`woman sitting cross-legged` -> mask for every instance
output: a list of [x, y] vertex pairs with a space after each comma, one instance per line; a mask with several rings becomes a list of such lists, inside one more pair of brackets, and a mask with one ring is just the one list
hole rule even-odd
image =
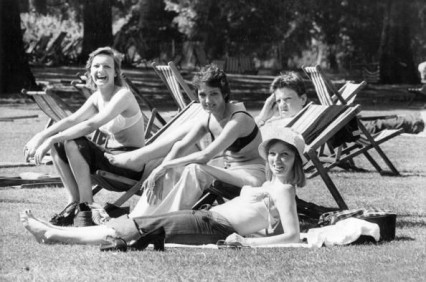
[[[291, 129], [285, 128], [280, 131], [271, 132], [260, 145], [258, 149], [261, 156], [266, 160], [268, 180], [260, 187], [245, 186], [241, 191], [241, 195], [221, 205], [215, 206], [208, 210], [188, 210], [159, 215], [129, 218], [125, 216], [112, 220], [104, 225], [89, 227], [57, 227], [35, 218], [30, 211], [26, 211], [21, 214], [21, 220], [26, 229], [32, 233], [38, 242], [47, 243], [92, 244], [102, 244], [101, 250], [125, 250], [128, 244], [136, 249], [144, 249], [148, 244], [153, 243], [155, 248], [160, 250], [164, 248], [164, 242], [186, 244], [209, 244], [225, 239], [227, 243], [239, 243], [246, 246], [261, 246], [299, 242], [300, 233], [298, 217], [296, 209], [296, 187], [303, 187], [305, 183], [305, 176], [303, 170], [301, 157], [305, 144], [302, 136]], [[266, 237], [246, 238], [242, 237], [265, 229], [272, 231], [280, 221], [284, 232], [276, 230], [272, 236]]]
[[[38, 165], [46, 153], [50, 150], [54, 164], [66, 189], [68, 196], [68, 203], [64, 210], [53, 217], [50, 222], [56, 225], [64, 226], [73, 224], [76, 211], [90, 210], [90, 205], [93, 201], [91, 179], [90, 175], [99, 169], [115, 173], [138, 180], [141, 176], [141, 172], [137, 172], [110, 164], [104, 153], [108, 152], [116, 154], [137, 149], [144, 146], [144, 120], [139, 106], [132, 92], [126, 87], [122, 78], [120, 54], [108, 46], [96, 50], [90, 54], [86, 66], [87, 85], [95, 91], [77, 111], [35, 135], [24, 147], [24, 153], [27, 160], [33, 158]], [[110, 137], [107, 149], [98, 145], [84, 137], [98, 129]]]
[[[179, 210], [190, 209], [200, 197], [205, 189], [216, 179], [241, 187], [245, 185], [258, 186], [265, 182], [264, 163], [257, 150], [262, 140], [261, 134], [254, 120], [246, 111], [242, 111], [238, 104], [230, 103], [230, 89], [226, 74], [215, 65], [207, 65], [198, 73], [194, 76], [193, 83], [198, 92], [198, 97], [205, 114], [197, 119], [191, 121], [191, 127], [184, 137], [175, 143], [160, 165], [154, 169], [143, 185], [145, 191], [130, 215], [132, 218], [140, 216], [166, 213]], [[142, 167], [149, 151], [148, 146], [132, 152], [109, 157], [112, 164], [136, 170]], [[201, 141], [207, 134], [213, 141], [200, 151], [193, 152], [189, 151], [195, 143]], [[208, 162], [220, 156], [224, 161], [224, 168]]]

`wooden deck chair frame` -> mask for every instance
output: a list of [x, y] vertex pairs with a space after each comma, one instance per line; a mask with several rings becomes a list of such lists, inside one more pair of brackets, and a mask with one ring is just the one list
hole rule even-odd
[[[151, 65], [155, 72], [160, 78], [166, 86], [181, 111], [183, 109], [192, 101], [196, 101], [197, 100], [196, 96], [194, 92], [188, 85], [173, 62], [169, 62], [168, 65], [159, 65], [154, 62]], [[186, 97], [183, 95], [182, 90], [186, 95]]]
[[[335, 163], [342, 163], [343, 160], [352, 161], [354, 157], [360, 154], [364, 154], [367, 159], [378, 172], [383, 175], [389, 175], [389, 173], [383, 170], [380, 166], [369, 153], [369, 150], [374, 148], [390, 170], [390, 175], [400, 175], [399, 172], [384, 152], [379, 145], [401, 134], [403, 130], [385, 130], [374, 136], [369, 133], [362, 122], [362, 120], [365, 120], [377, 118], [389, 118], [394, 116], [379, 116], [364, 118], [358, 114], [357, 120], [358, 126], [366, 138], [365, 138], [363, 143], [357, 143], [356, 146], [348, 146], [344, 149], [340, 148], [340, 152], [333, 155], [335, 158]], [[341, 90], [338, 90], [326, 77], [318, 65], [313, 67], [303, 67], [304, 72], [311, 78], [322, 105], [327, 105], [341, 104], [345, 105], [354, 100], [354, 98], [366, 84], [365, 82], [358, 84], [348, 83], [343, 86]], [[356, 153], [350, 153], [351, 149], [357, 151]], [[341, 158], [342, 155], [346, 155], [345, 156]]]

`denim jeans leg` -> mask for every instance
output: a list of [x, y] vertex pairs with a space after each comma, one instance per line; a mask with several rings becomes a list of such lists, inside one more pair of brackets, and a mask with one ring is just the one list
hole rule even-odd
[[219, 240], [224, 239], [235, 231], [231, 227], [225, 228], [221, 224], [214, 220], [210, 211], [200, 210], [195, 211], [189, 210], [184, 211], [179, 211], [162, 215], [143, 217], [133, 218], [142, 235], [149, 232], [163, 228], [165, 232], [165, 239], [166, 243], [192, 244], [194, 245], [215, 243]]

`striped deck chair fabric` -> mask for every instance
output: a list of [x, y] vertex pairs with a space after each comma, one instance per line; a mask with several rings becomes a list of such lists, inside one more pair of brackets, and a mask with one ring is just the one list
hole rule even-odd
[[228, 73], [240, 73], [239, 60], [237, 57], [227, 57], [225, 65], [225, 72]]
[[[166, 86], [181, 111], [192, 101], [197, 101], [196, 96], [194, 92], [188, 85], [173, 62], [169, 62], [168, 65], [157, 65], [154, 61], [151, 65], [156, 73], [161, 79]], [[186, 96], [183, 95], [185, 92]]]

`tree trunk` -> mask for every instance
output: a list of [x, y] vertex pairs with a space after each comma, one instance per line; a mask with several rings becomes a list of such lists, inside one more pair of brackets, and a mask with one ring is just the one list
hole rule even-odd
[[0, 84], [1, 94], [19, 92], [22, 88], [33, 89], [37, 87], [34, 77], [30, 69], [24, 49], [22, 37], [22, 31], [20, 25], [20, 20], [19, 1], [11, 0], [2, 0], [0, 3], [0, 36], [1, 40], [0, 45]]
[[87, 59], [89, 54], [97, 48], [107, 46], [112, 46], [113, 42], [112, 29], [112, 0], [84, 0], [83, 13], [83, 18], [84, 30], [82, 51], [80, 57], [80, 62], [85, 62]]
[[382, 35], [379, 54], [380, 54], [380, 78], [382, 83], [394, 84], [403, 83], [414, 84], [419, 83], [419, 81], [413, 59], [413, 55], [411, 47], [411, 42], [409, 20], [411, 16], [409, 12], [409, 6], [407, 2], [403, 0], [388, 0], [386, 5]]

